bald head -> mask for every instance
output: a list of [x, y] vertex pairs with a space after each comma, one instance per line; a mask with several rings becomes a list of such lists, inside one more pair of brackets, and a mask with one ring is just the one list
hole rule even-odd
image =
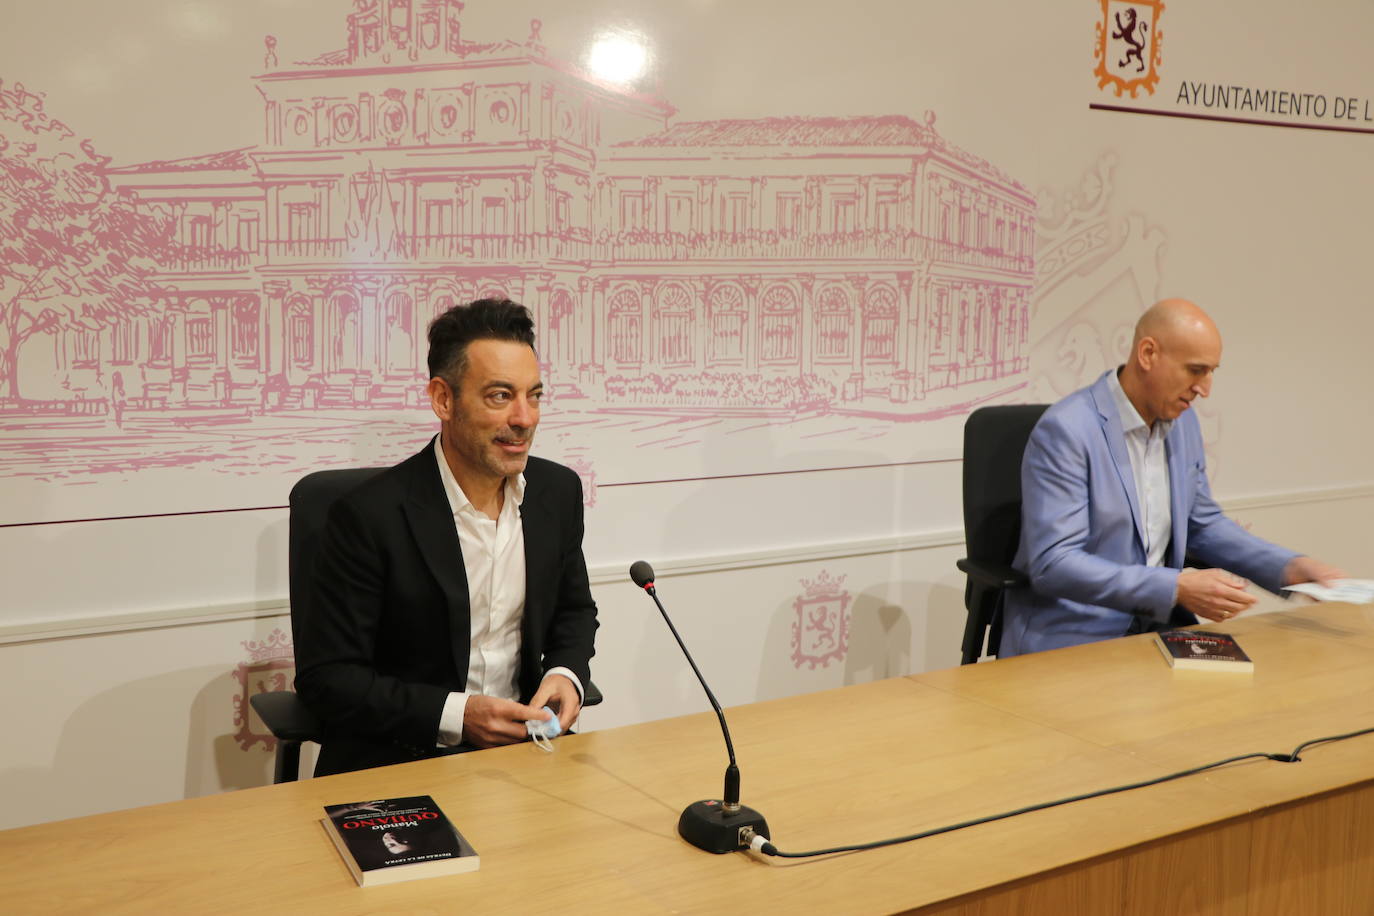
[[1206, 313], [1193, 302], [1172, 297], [1158, 302], [1143, 313], [1136, 325], [1131, 352], [1120, 376], [1122, 387], [1144, 421], [1151, 425], [1158, 420], [1173, 420], [1186, 411], [1196, 397], [1209, 395], [1213, 372], [1220, 366], [1221, 338], [1216, 325]]
[[1133, 352], [1138, 351], [1141, 341], [1147, 337], [1152, 337], [1165, 346], [1191, 340], [1208, 343], [1215, 342], [1216, 347], [1220, 349], [1220, 334], [1211, 318], [1199, 307], [1190, 301], [1178, 297], [1159, 301], [1144, 312], [1136, 324], [1132, 347]]

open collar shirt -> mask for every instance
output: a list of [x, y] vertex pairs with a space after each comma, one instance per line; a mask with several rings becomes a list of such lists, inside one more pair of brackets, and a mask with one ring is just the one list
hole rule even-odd
[[[441, 715], [438, 741], [439, 745], [461, 744], [463, 716], [468, 698], [477, 694], [517, 701], [521, 628], [525, 599], [526, 570], [521, 510], [525, 492], [524, 474], [507, 478], [502, 508], [495, 521], [473, 506], [457, 482], [444, 456], [440, 437], [435, 436], [434, 449], [443, 485], [455, 522], [462, 553], [454, 561], [464, 564], [469, 593], [470, 625], [470, 646], [466, 690], [450, 694]], [[566, 675], [582, 694], [582, 684], [569, 669], [559, 666], [545, 673]]]
[[1109, 375], [1108, 384], [1120, 418], [1133, 476], [1137, 499], [1142, 515], [1142, 527], [1146, 535], [1147, 564], [1151, 566], [1162, 566], [1171, 538], [1171, 483], [1165, 442], [1174, 421], [1158, 420], [1148, 427], [1120, 385], [1119, 370]]

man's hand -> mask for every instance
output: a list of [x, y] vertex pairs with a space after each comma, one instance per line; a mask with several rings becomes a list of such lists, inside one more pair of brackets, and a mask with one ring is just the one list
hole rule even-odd
[[566, 732], [576, 720], [580, 712], [581, 698], [574, 683], [562, 674], [553, 674], [545, 677], [531, 701], [530, 705], [539, 711], [536, 718], [542, 721], [547, 717], [542, 708], [546, 704], [557, 713], [562, 731]]
[[471, 695], [466, 701], [463, 718], [463, 742], [482, 748], [511, 744], [524, 740], [529, 735], [525, 722], [532, 719], [545, 720], [546, 714], [542, 708], [543, 703], [527, 706], [516, 702], [483, 695]]
[[1243, 579], [1221, 569], [1196, 569], [1188, 568], [1180, 572], [1177, 585], [1177, 603], [1198, 616], [1213, 621], [1226, 620], [1248, 609], [1256, 603], [1257, 598], [1245, 591], [1248, 583]]
[[1282, 582], [1286, 586], [1309, 582], [1315, 582], [1321, 585], [1331, 587], [1336, 579], [1346, 578], [1346, 572], [1308, 556], [1298, 556], [1289, 561], [1285, 568]]

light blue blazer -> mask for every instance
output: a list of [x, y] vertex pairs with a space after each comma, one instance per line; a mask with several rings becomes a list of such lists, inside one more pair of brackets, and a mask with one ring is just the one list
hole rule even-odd
[[1173, 604], [1177, 578], [1186, 554], [1197, 566], [1225, 568], [1271, 591], [1279, 590], [1284, 566], [1298, 554], [1253, 536], [1225, 516], [1210, 494], [1199, 422], [1193, 411], [1186, 411], [1174, 422], [1165, 442], [1171, 489], [1172, 538], [1163, 567], [1147, 567], [1144, 526], [1121, 422], [1105, 374], [1094, 384], [1071, 394], [1047, 410], [1031, 434], [1022, 463], [1023, 514], [1020, 545], [1013, 565], [1029, 577], [1031, 586], [1007, 591], [999, 657], [1070, 646], [1125, 635], [1137, 614], [1166, 622]]

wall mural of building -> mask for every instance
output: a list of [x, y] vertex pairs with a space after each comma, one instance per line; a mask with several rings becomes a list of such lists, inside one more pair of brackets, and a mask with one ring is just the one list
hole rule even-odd
[[[119, 200], [166, 230], [142, 307], [35, 329], [15, 353], [16, 383], [0, 394], [0, 408], [40, 430], [78, 415], [115, 423], [237, 425], [248, 439], [273, 415], [421, 408], [428, 320], [450, 306], [481, 296], [508, 295], [532, 308], [551, 400], [559, 412], [843, 416], [883, 423], [956, 415], [1027, 384], [1029, 312], [1035, 271], [1036, 201], [1023, 184], [940, 136], [935, 114], [680, 121], [668, 101], [601, 81], [549, 54], [535, 20], [525, 41], [474, 41], [463, 34], [458, 0], [375, 0], [347, 15], [345, 48], [294, 64], [278, 60], [275, 38], [267, 38], [263, 72], [251, 79], [263, 101], [265, 135], [259, 144], [185, 159], [110, 165], [102, 171]], [[170, 459], [156, 450], [126, 456], [124, 470], [155, 468]], [[10, 461], [6, 476], [35, 470]]]

